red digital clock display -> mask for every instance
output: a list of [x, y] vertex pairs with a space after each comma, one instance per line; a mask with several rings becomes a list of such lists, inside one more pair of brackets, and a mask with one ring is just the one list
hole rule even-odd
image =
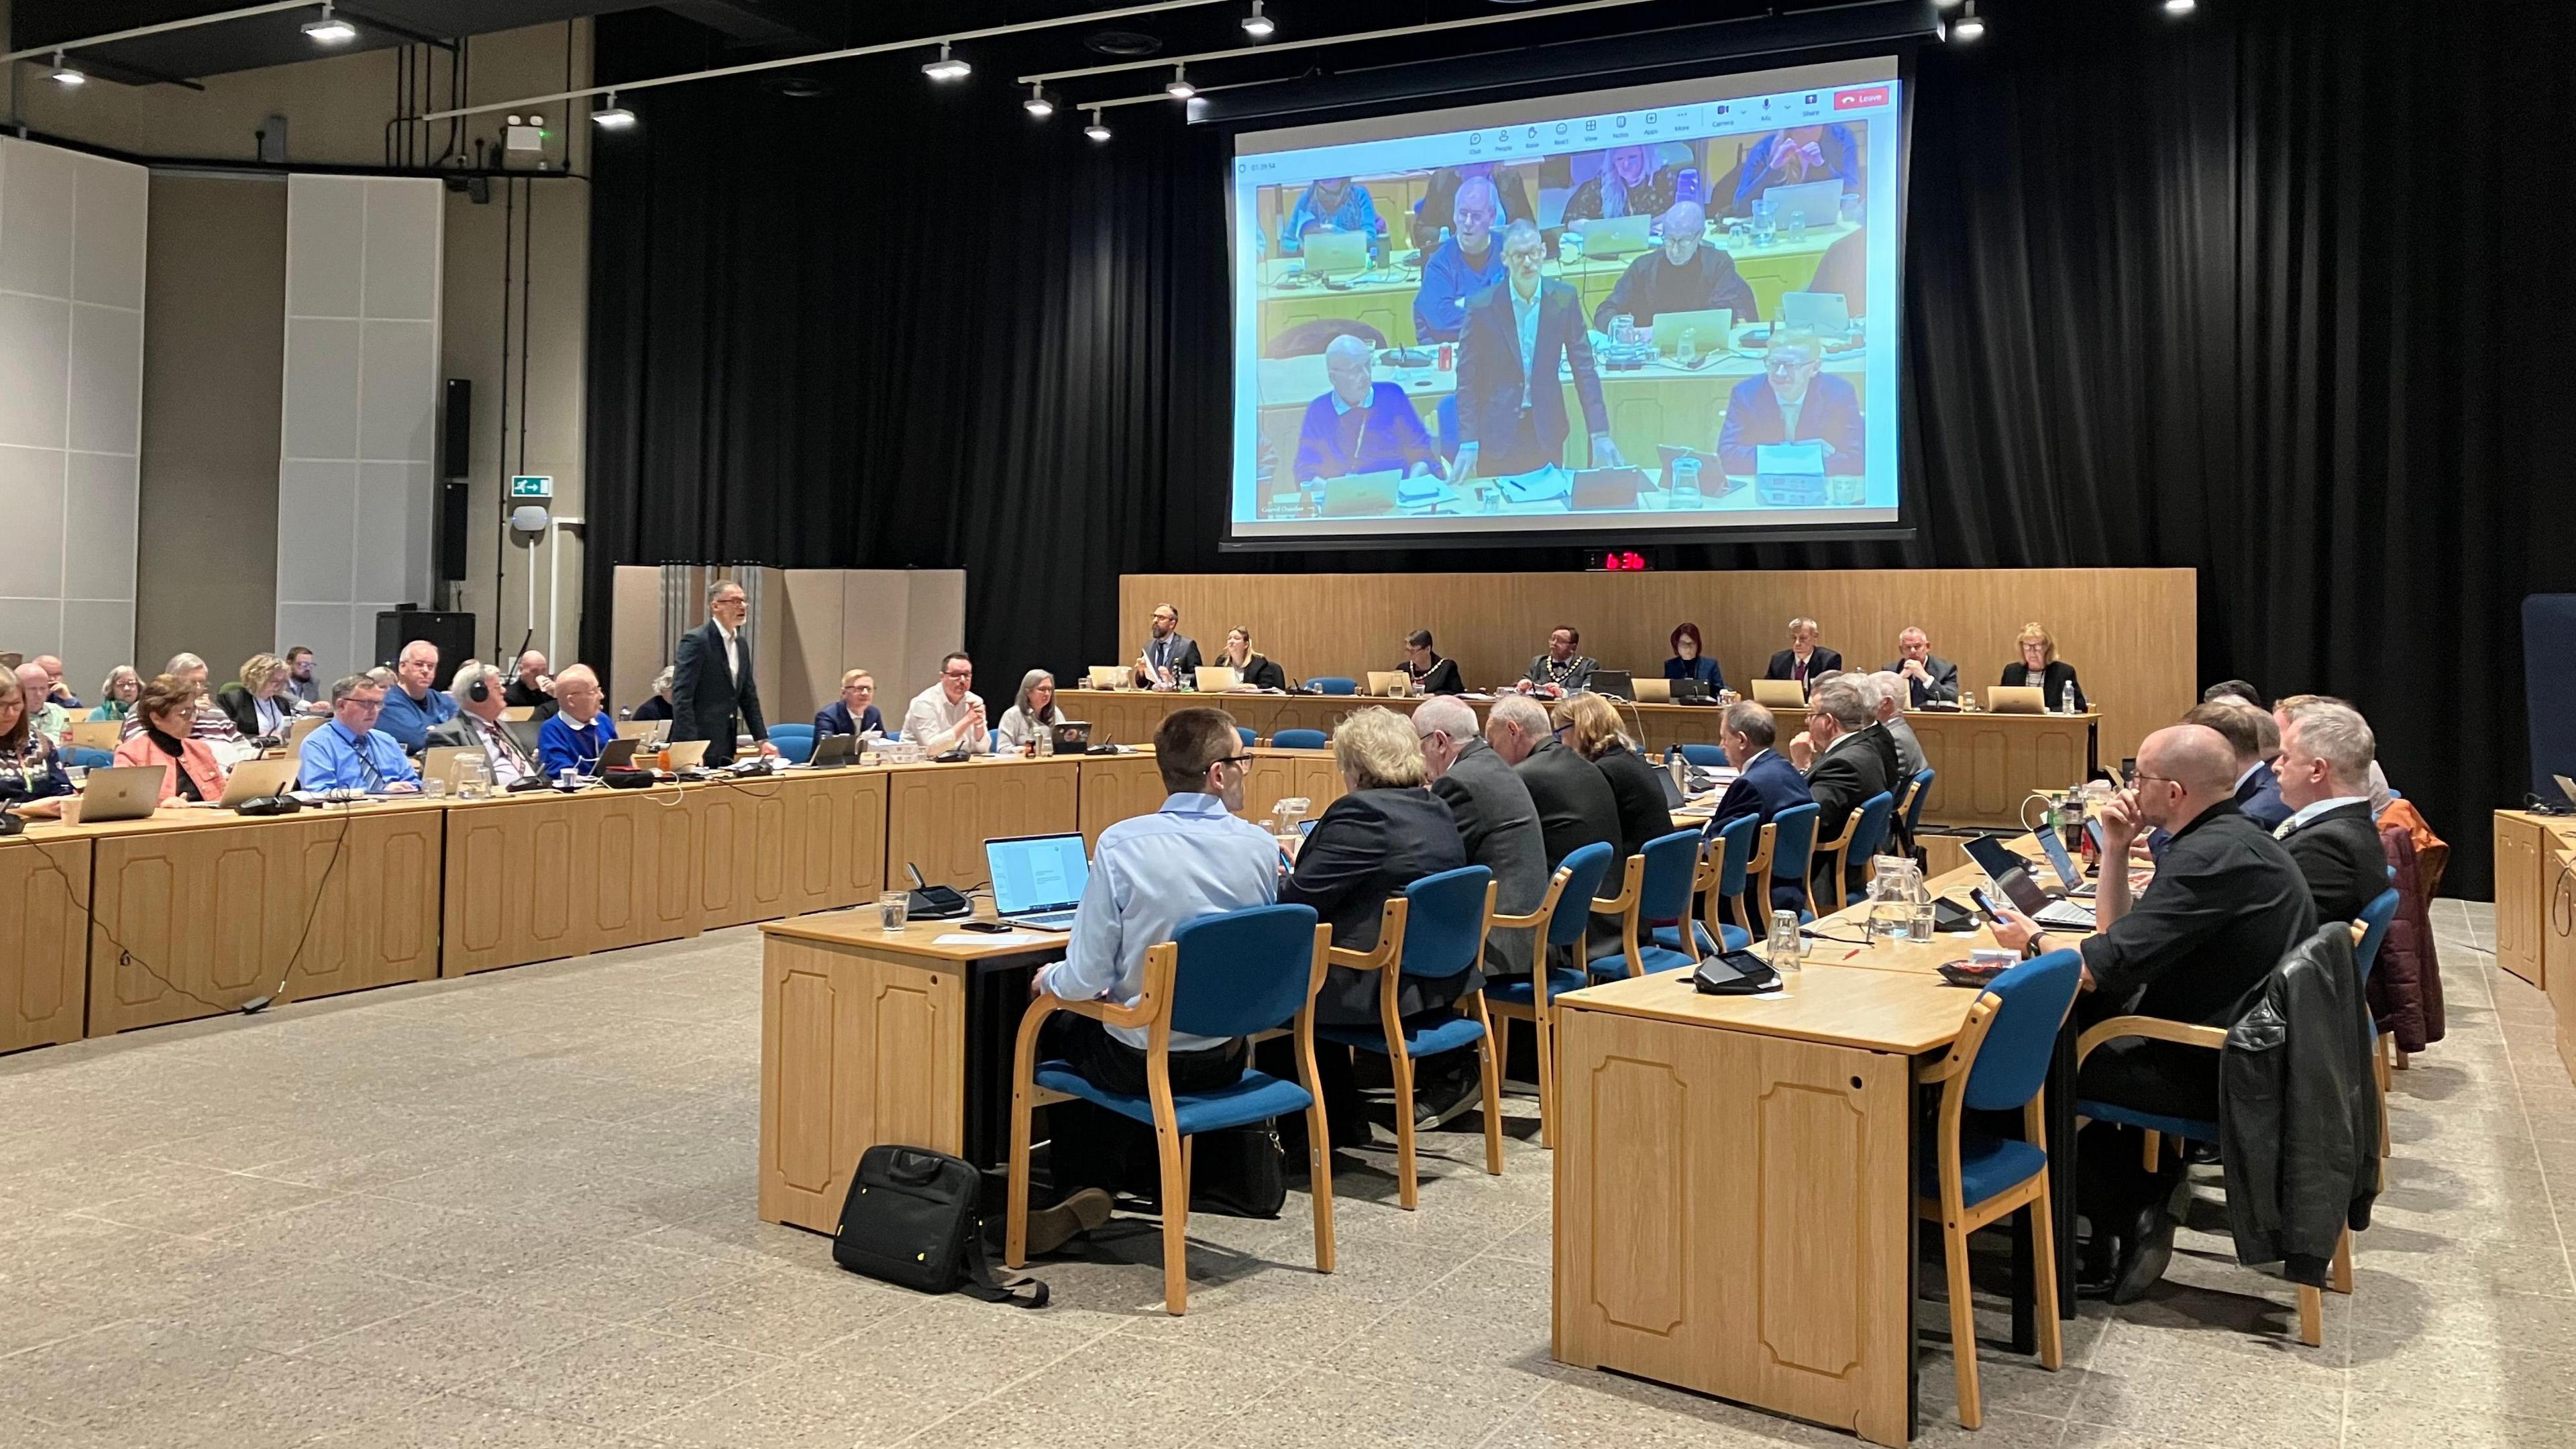
[[1635, 550], [1612, 550], [1601, 555], [1600, 568], [1606, 571], [1619, 572], [1635, 572], [1650, 571], [1651, 565], [1643, 554]]

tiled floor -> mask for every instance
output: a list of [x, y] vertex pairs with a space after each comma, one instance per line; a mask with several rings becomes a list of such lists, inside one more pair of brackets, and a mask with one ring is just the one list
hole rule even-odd
[[[110, 1445], [1049, 1445], [1661, 1445], [1856, 1442], [1641, 1382], [1554, 1366], [1547, 1357], [1547, 1157], [1516, 1140], [1506, 1177], [1485, 1178], [1475, 1136], [1437, 1134], [1419, 1214], [1396, 1211], [1387, 1178], [1345, 1157], [1339, 1274], [1311, 1275], [1302, 1196], [1278, 1223], [1196, 1219], [1192, 1314], [1163, 1316], [1151, 1226], [1116, 1233], [1093, 1260], [1047, 1266], [1057, 1303], [1041, 1313], [908, 1295], [836, 1272], [821, 1238], [756, 1222], [757, 938], [738, 931], [690, 943], [181, 1027], [0, 1060], [0, 1445]], [[2490, 966], [2488, 907], [2439, 905], [2451, 1037], [2399, 1079], [2391, 1186], [2359, 1255], [2358, 1293], [2330, 1300], [2326, 1346], [2308, 1351], [2286, 1336], [2291, 1291], [2234, 1266], [2222, 1238], [2189, 1232], [2167, 1288], [2117, 1315], [2088, 1304], [2056, 1375], [2000, 1349], [2001, 1305], [1989, 1305], [1984, 1445], [2104, 1448], [2173, 1442], [2278, 1449], [2576, 1445], [2576, 1293], [2562, 1211], [2576, 1216], [2576, 1103], [2538, 994]], [[1954, 1441], [1944, 1313], [1925, 1304], [1924, 1440]]]

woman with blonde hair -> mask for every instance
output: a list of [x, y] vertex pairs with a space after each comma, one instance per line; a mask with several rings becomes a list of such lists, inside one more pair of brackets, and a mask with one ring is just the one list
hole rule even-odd
[[1671, 808], [1660, 771], [1640, 753], [1625, 733], [1615, 705], [1600, 695], [1581, 692], [1555, 704], [1552, 719], [1567, 747], [1597, 766], [1608, 781], [1619, 811], [1622, 856], [1638, 854], [1647, 842], [1673, 832]]
[[2071, 695], [2077, 712], [2087, 711], [2090, 707], [2072, 666], [2058, 658], [2053, 637], [2038, 621], [2025, 624], [2016, 639], [2021, 657], [2004, 668], [2000, 682], [2005, 687], [2037, 686], [2043, 690], [2043, 704], [2049, 710], [2059, 710]]
[[282, 738], [295, 718], [296, 702], [288, 693], [292, 672], [283, 659], [263, 651], [245, 661], [236, 680], [218, 689], [215, 702], [245, 738]]

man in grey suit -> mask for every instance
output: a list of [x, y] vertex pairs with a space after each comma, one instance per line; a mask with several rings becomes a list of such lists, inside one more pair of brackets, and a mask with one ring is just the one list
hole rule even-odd
[[776, 751], [767, 741], [767, 730], [754, 676], [751, 644], [742, 632], [747, 616], [747, 594], [738, 582], [720, 579], [709, 591], [710, 622], [684, 636], [679, 643], [674, 671], [672, 741], [708, 740], [704, 764], [714, 767], [730, 763], [734, 757], [738, 717], [765, 756]]
[[1884, 665], [1882, 670], [1902, 676], [1911, 691], [1908, 707], [1917, 708], [1936, 703], [1956, 704], [1959, 696], [1958, 671], [1955, 663], [1931, 654], [1927, 632], [1917, 626], [1909, 626], [1898, 636], [1899, 658]]
[[[1425, 757], [1433, 793], [1449, 803], [1464, 843], [1469, 864], [1491, 868], [1498, 887], [1496, 910], [1500, 914], [1523, 915], [1535, 910], [1544, 898], [1550, 873], [1536, 804], [1519, 776], [1481, 737], [1473, 709], [1455, 697], [1441, 696], [1425, 700], [1413, 713], [1413, 726]], [[1527, 978], [1534, 956], [1533, 932], [1515, 929], [1490, 932], [1485, 949], [1488, 976]]]

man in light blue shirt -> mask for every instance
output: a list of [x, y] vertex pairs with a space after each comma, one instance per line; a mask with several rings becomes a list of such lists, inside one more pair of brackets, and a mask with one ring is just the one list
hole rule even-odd
[[427, 732], [458, 714], [458, 705], [447, 693], [434, 687], [434, 677], [440, 659], [436, 645], [421, 639], [406, 644], [397, 659], [395, 688], [387, 692], [378, 727], [409, 753], [417, 754], [425, 749]]
[[375, 793], [408, 793], [419, 790], [419, 776], [397, 742], [374, 727], [384, 707], [386, 690], [362, 674], [341, 678], [331, 689], [333, 718], [308, 734], [299, 752], [298, 788], [308, 791], [352, 789]]

